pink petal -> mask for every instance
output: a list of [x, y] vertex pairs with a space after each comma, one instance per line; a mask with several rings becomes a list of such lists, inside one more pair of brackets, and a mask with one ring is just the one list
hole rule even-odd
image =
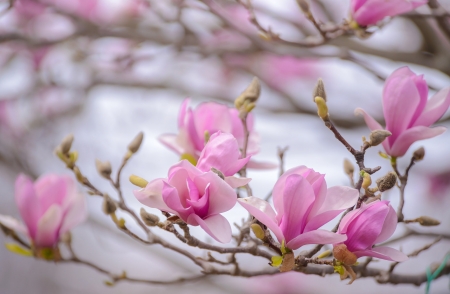
[[407, 151], [411, 145], [417, 141], [425, 139], [432, 138], [441, 134], [446, 131], [446, 127], [436, 127], [430, 128], [423, 126], [416, 126], [403, 132], [397, 139], [394, 143], [390, 151], [388, 154], [392, 156], [400, 157], [404, 155]]
[[36, 236], [37, 224], [41, 216], [39, 207], [40, 205], [37, 196], [35, 195], [34, 186], [32, 180], [28, 177], [21, 173], [17, 178], [15, 184], [15, 199], [20, 213], [28, 229], [29, 234], [32, 239]]
[[71, 177], [67, 176], [61, 176], [53, 174], [42, 176], [34, 183], [35, 192], [37, 197], [40, 204], [40, 215], [43, 215], [48, 209], [52, 205], [57, 203], [61, 207], [65, 199], [68, 192], [68, 187], [73, 187], [72, 184], [73, 181]]
[[232, 176], [228, 177], [225, 177], [225, 182], [231, 186], [233, 188], [238, 188], [244, 186], [249, 183], [252, 179], [250, 178], [239, 178]]
[[309, 169], [305, 166], [298, 166], [287, 171], [279, 178], [275, 184], [273, 189], [272, 196], [274, 204], [274, 206], [278, 214], [280, 220], [282, 215], [284, 215], [283, 194], [284, 189], [286, 180], [290, 175], [295, 174], [302, 175], [309, 171], [311, 169]]
[[27, 234], [28, 234], [27, 228], [19, 221], [16, 219], [10, 216], [6, 215], [1, 215], [0, 213], [0, 223], [4, 226], [18, 233]]
[[[175, 211], [178, 216], [184, 220], [187, 220], [187, 218], [192, 212], [193, 214], [193, 210], [191, 207], [187, 207], [187, 208], [183, 205], [180, 199], [181, 198], [177, 189], [173, 187], [165, 182], [163, 182], [162, 197], [165, 203], [171, 210]], [[182, 200], [186, 201], [186, 198]]]
[[232, 235], [231, 234], [231, 228], [229, 223], [226, 218], [219, 214], [213, 215], [205, 219], [200, 218], [198, 215], [192, 214], [189, 218], [194, 218], [202, 228], [208, 234], [217, 241], [223, 243], [230, 243]]
[[182, 154], [185, 153], [185, 148], [179, 144], [177, 135], [171, 134], [163, 134], [158, 137], [158, 140], [164, 145], [173, 151], [178, 154]]
[[180, 109], [178, 117], [178, 128], [180, 129], [184, 127], [185, 123], [185, 119], [187, 111], [187, 108], [190, 102], [190, 99], [188, 98], [183, 101], [181, 106]]
[[229, 108], [225, 105], [212, 102], [200, 104], [196, 109], [194, 114], [195, 116], [195, 126], [198, 136], [204, 137], [204, 131], [208, 131], [210, 135], [214, 134], [215, 132], [220, 131], [227, 133], [232, 133], [232, 124], [231, 117], [229, 112]]
[[[188, 161], [186, 160], [182, 160], [170, 168], [168, 173], [169, 175], [169, 182], [171, 182], [171, 179], [174, 174], [180, 171], [183, 171], [183, 174], [187, 172], [187, 177], [191, 178], [192, 179], [204, 173], [198, 169], [194, 166]], [[174, 186], [182, 185], [185, 185], [183, 180], [178, 184]]]
[[422, 113], [416, 121], [415, 120], [414, 126], [418, 126], [420, 125], [425, 126], [429, 126], [433, 124], [439, 120], [445, 113], [449, 109], [450, 103], [450, 88], [445, 88], [437, 93], [429, 100], [424, 109]]
[[368, 126], [371, 131], [377, 130], [384, 129], [374, 118], [367, 113], [361, 108], [356, 108], [354, 112], [356, 116], [357, 115], [363, 115], [365, 121], [367, 126]]
[[401, 252], [395, 249], [388, 247], [376, 247], [371, 249], [361, 251], [353, 252], [357, 257], [368, 256], [374, 257], [386, 260], [393, 261], [402, 262], [407, 260], [408, 256]]
[[223, 180], [219, 176], [212, 172], [207, 172], [195, 178], [194, 181], [197, 187], [200, 191], [204, 191], [209, 184], [210, 197], [210, 201], [209, 206], [208, 215], [212, 215], [227, 211], [234, 207], [237, 200], [237, 196], [235, 190]]
[[41, 218], [38, 223], [36, 236], [34, 240], [36, 246], [41, 247], [51, 247], [57, 243], [59, 238], [59, 229], [63, 216], [61, 209], [57, 204], [50, 206], [50, 207]]
[[208, 215], [208, 211], [210, 204], [210, 194], [209, 189], [210, 185], [208, 185], [205, 190], [203, 195], [200, 199], [194, 200], [187, 199], [186, 201], [188, 205], [190, 205], [193, 209], [195, 214], [202, 218], [206, 217]]
[[297, 236], [286, 244], [287, 247], [293, 250], [297, 249], [305, 245], [310, 244], [332, 244], [339, 243], [343, 242], [347, 240], [347, 236], [338, 234], [331, 232], [323, 230], [315, 230], [313, 231], [307, 232]]
[[71, 230], [72, 228], [81, 223], [87, 218], [87, 213], [86, 202], [82, 194], [75, 191], [75, 194], [68, 205], [67, 209], [62, 208], [65, 212], [63, 221], [61, 225], [60, 232], [61, 235]]
[[281, 230], [278, 226], [276, 219], [276, 214], [272, 208], [269, 203], [261, 199], [251, 196], [253, 197], [241, 198], [237, 200], [248, 212], [262, 223], [268, 227], [275, 235], [280, 243], [285, 239]]
[[307, 224], [304, 231], [309, 231], [314, 230], [319, 228], [333, 219], [338, 215], [344, 210], [355, 205], [359, 197], [359, 192], [355, 189], [349, 187], [341, 186], [336, 186], [328, 189], [325, 200], [320, 207], [312, 209], [309, 215], [310, 219]]
[[164, 179], [155, 179], [147, 184], [145, 188], [138, 190], [134, 190], [133, 193], [138, 201], [147, 206], [175, 214], [175, 211], [169, 208], [162, 198], [162, 191], [164, 183]]
[[374, 244], [377, 244], [385, 241], [391, 237], [394, 233], [396, 229], [397, 225], [397, 214], [395, 210], [393, 209], [391, 205], [389, 205], [389, 211], [384, 222], [382, 230], [380, 234], [376, 239]]
[[315, 199], [315, 195], [312, 186], [306, 179], [299, 175], [293, 174], [286, 179], [283, 198], [284, 212], [280, 223], [280, 227], [287, 242], [299, 235], [303, 230], [307, 216], [306, 214]]

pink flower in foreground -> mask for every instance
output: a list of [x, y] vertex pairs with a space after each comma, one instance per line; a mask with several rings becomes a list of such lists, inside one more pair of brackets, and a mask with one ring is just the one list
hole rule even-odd
[[[188, 107], [190, 99], [186, 99], [183, 103], [179, 112], [178, 123], [179, 132], [177, 135], [173, 134], [167, 134], [160, 136], [159, 140], [165, 145], [180, 155], [187, 154], [197, 159], [205, 146], [205, 131], [212, 135], [219, 130], [225, 133], [231, 133], [237, 140], [240, 147], [242, 148], [244, 143], [244, 131], [242, 123], [238, 115], [238, 110], [219, 103], [210, 102], [201, 104], [194, 110]], [[257, 136], [253, 130], [253, 116], [250, 114], [247, 121], [250, 134], [247, 154], [251, 155], [258, 152], [258, 140]]]
[[202, 172], [186, 160], [183, 160], [170, 168], [168, 179], [157, 179], [149, 182], [145, 188], [133, 191], [136, 198], [144, 205], [174, 214], [178, 216], [189, 225], [196, 226], [200, 226], [212, 237], [219, 242], [226, 243], [231, 240], [231, 228], [229, 222], [220, 213], [228, 211], [235, 205], [237, 197], [235, 190], [216, 174], [212, 172]]
[[33, 245], [38, 248], [43, 248], [52, 247], [56, 245], [63, 234], [69, 231], [84, 220], [86, 216], [86, 210], [85, 201], [83, 195], [78, 193], [76, 187], [75, 183], [71, 177], [50, 174], [41, 177], [33, 183], [31, 179], [22, 174], [18, 176], [15, 185], [15, 197], [18, 208], [24, 222], [25, 226], [11, 218], [7, 216], [0, 216], [0, 222], [5, 226], [14, 230], [28, 235], [33, 242]]
[[[399, 157], [404, 155], [412, 144], [417, 141], [434, 137], [443, 133], [447, 128], [441, 127], [428, 128], [434, 123], [446, 112], [450, 105], [450, 88], [446, 88], [435, 94], [432, 98], [428, 100], [428, 87], [422, 75], [416, 75], [407, 67], [402, 67], [394, 72], [386, 81], [383, 92], [383, 110], [386, 123], [386, 129], [393, 134], [382, 143], [386, 153], [394, 157]], [[358, 108], [355, 113], [363, 114], [366, 123], [371, 130], [382, 129], [381, 125], [362, 109]]]
[[327, 189], [324, 175], [317, 172], [304, 166], [300, 166], [289, 170], [281, 176], [275, 185], [273, 191], [273, 199], [276, 212], [272, 208], [268, 202], [255, 197], [250, 197], [237, 200], [251, 214], [262, 223], [268, 227], [275, 235], [279, 242], [285, 241], [287, 247], [293, 250], [307, 244], [331, 244], [346, 241], [346, 236], [318, 229], [333, 219], [344, 210], [354, 205], [360, 195], [357, 190], [349, 187], [337, 186]]
[[347, 235], [347, 240], [343, 242], [349, 251], [355, 254], [358, 258], [364, 256], [369, 256], [387, 260], [402, 262], [408, 259], [406, 255], [395, 249], [388, 247], [373, 247], [373, 245], [386, 241], [395, 231], [397, 224], [397, 214], [388, 201], [376, 201], [367, 205], [363, 205], [360, 209], [354, 210], [347, 214], [342, 220], [338, 229], [338, 233]]
[[420, 6], [426, 4], [429, 0], [351, 0], [351, 14], [353, 19], [360, 25], [364, 26], [373, 25], [388, 16], [393, 16], [408, 12], [413, 10]]
[[218, 131], [212, 135], [202, 152], [196, 166], [200, 171], [207, 172], [214, 168], [220, 171], [225, 177], [225, 181], [235, 188], [243, 186], [251, 180], [247, 178], [238, 178], [232, 177], [249, 162], [251, 156], [247, 156], [246, 158], [241, 158], [241, 152], [240, 152], [237, 140], [232, 135]]

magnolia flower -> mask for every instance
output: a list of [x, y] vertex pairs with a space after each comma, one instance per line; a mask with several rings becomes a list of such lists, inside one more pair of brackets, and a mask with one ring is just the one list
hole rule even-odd
[[239, 203], [257, 219], [271, 230], [275, 235], [280, 243], [284, 240], [287, 247], [293, 250], [307, 244], [330, 244], [346, 241], [346, 236], [318, 229], [333, 219], [340, 213], [347, 208], [353, 206], [357, 201], [359, 194], [357, 190], [349, 187], [338, 186], [327, 189], [324, 175], [317, 172], [304, 166], [300, 166], [289, 170], [281, 176], [275, 185], [273, 191], [273, 199], [276, 213], [272, 208], [268, 202], [255, 197], [251, 197], [238, 199]]
[[352, 17], [359, 25], [364, 26], [373, 25], [388, 16], [393, 16], [408, 12], [413, 10], [422, 5], [426, 4], [429, 0], [351, 0], [351, 13]]
[[240, 187], [248, 183], [251, 180], [247, 178], [237, 178], [233, 176], [249, 162], [251, 156], [247, 156], [246, 158], [241, 158], [241, 154], [239, 148], [237, 140], [230, 134], [223, 133], [219, 131], [213, 134], [200, 155], [197, 165], [198, 169], [204, 172], [208, 172], [213, 168], [220, 172], [224, 176], [224, 180], [234, 188]]
[[28, 235], [36, 248], [45, 248], [54, 247], [58, 242], [61, 236], [83, 221], [86, 216], [86, 207], [83, 195], [77, 192], [75, 183], [71, 177], [50, 174], [41, 177], [33, 183], [31, 179], [22, 174], [18, 176], [15, 185], [15, 197], [18, 208], [24, 222], [25, 226], [11, 217], [5, 216], [0, 216], [0, 223], [5, 226], [17, 232], [23, 233]]
[[395, 231], [397, 224], [397, 214], [388, 201], [376, 201], [367, 205], [363, 204], [362, 208], [349, 212], [341, 221], [338, 229], [338, 233], [347, 235], [347, 240], [339, 243], [345, 244], [348, 250], [358, 257], [367, 256], [376, 257], [382, 259], [400, 262], [409, 259], [406, 255], [395, 249], [388, 247], [372, 247], [376, 244], [386, 241]]
[[[386, 81], [383, 92], [383, 110], [386, 123], [386, 129], [393, 134], [382, 143], [386, 153], [394, 157], [398, 157], [403, 156], [414, 142], [424, 139], [431, 138], [443, 133], [447, 129], [444, 127], [438, 127], [430, 128], [429, 126], [436, 122], [447, 110], [450, 105], [450, 88], [445, 88], [434, 95], [431, 99], [427, 100], [428, 92], [428, 88], [426, 83], [422, 76], [415, 75], [408, 67], [402, 67], [394, 72]], [[359, 108], [354, 112], [364, 115], [365, 122], [371, 130], [383, 129], [379, 123], [363, 110]]]
[[[218, 131], [232, 134], [236, 139], [240, 147], [243, 148], [244, 140], [244, 129], [241, 121], [239, 117], [238, 110], [234, 108], [230, 108], [222, 104], [211, 102], [201, 104], [194, 110], [188, 107], [190, 100], [186, 99], [183, 103], [179, 112], [178, 123], [179, 132], [177, 135], [173, 134], [167, 134], [160, 136], [159, 140], [166, 146], [181, 155], [188, 155], [197, 160], [205, 145], [205, 134], [212, 135]], [[250, 133], [247, 154], [251, 155], [258, 152], [258, 138], [256, 134], [253, 130], [253, 117], [250, 113], [247, 119], [248, 129]]]
[[202, 172], [186, 160], [183, 160], [171, 167], [167, 179], [157, 179], [149, 182], [145, 188], [134, 191], [135, 197], [144, 205], [174, 214], [178, 216], [189, 225], [202, 227], [209, 235], [219, 242], [226, 243], [231, 240], [231, 227], [227, 220], [220, 213], [228, 211], [235, 205], [237, 196], [233, 188], [216, 174], [212, 172]]

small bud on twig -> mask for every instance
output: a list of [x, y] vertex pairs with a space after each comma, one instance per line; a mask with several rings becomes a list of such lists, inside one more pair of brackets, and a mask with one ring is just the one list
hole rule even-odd
[[247, 113], [251, 112], [256, 105], [256, 101], [257, 101], [260, 95], [261, 87], [259, 80], [256, 76], [254, 78], [248, 87], [236, 98], [235, 103], [235, 107], [239, 110], [241, 118], [242, 117], [244, 117]]
[[110, 198], [108, 194], [105, 193], [103, 196], [103, 200], [102, 209], [104, 213], [108, 215], [112, 214], [116, 211], [117, 207], [115, 201]]
[[420, 147], [420, 148], [415, 151], [414, 151], [413, 155], [413, 159], [416, 161], [420, 161], [423, 160], [423, 159], [425, 155], [425, 151], [424, 147]]
[[375, 130], [371, 132], [369, 138], [369, 142], [370, 146], [376, 146], [380, 144], [388, 137], [392, 135], [392, 133], [386, 130]]
[[389, 173], [384, 176], [385, 177], [379, 178], [376, 182], [377, 186], [379, 191], [382, 192], [386, 191], [394, 187], [397, 181], [397, 176], [395, 172], [389, 172]]
[[370, 174], [369, 174], [365, 172], [363, 170], [361, 175], [363, 178], [363, 182], [361, 187], [366, 190], [367, 190], [372, 183], [371, 177]]
[[149, 226], [157, 226], [160, 220], [158, 216], [147, 212], [144, 208], [141, 208], [140, 210], [140, 214], [141, 218], [146, 225]]
[[128, 150], [132, 153], [136, 153], [139, 149], [143, 140], [143, 132], [139, 132], [136, 136], [131, 142], [128, 146]]
[[130, 175], [129, 180], [132, 184], [139, 187], [144, 188], [147, 186], [148, 183], [149, 182], [144, 179], [138, 176], [134, 175]]
[[314, 89], [313, 96], [314, 100], [314, 102], [316, 97], [320, 97], [324, 99], [325, 103], [327, 100], [327, 98], [324, 86], [323, 80], [320, 78], [317, 83]]
[[264, 231], [259, 224], [258, 224], [255, 223], [250, 226], [253, 232], [258, 239], [263, 240], [265, 239], [265, 235]]
[[435, 226], [440, 225], [440, 221], [437, 220], [427, 216], [421, 216], [421, 217], [411, 220], [404, 220], [404, 223], [411, 223], [416, 222], [423, 226]]
[[290, 252], [283, 255], [283, 259], [282, 263], [280, 267], [280, 272], [286, 272], [290, 271], [294, 268], [295, 264], [295, 258], [293, 252]]
[[317, 97], [314, 98], [314, 100], [317, 105], [317, 106], [318, 112], [317, 110], [318, 115], [321, 119], [325, 121], [329, 120], [328, 109], [325, 99], [322, 97], [317, 96]]
[[62, 140], [59, 146], [62, 154], [68, 154], [69, 150], [70, 151], [74, 138], [73, 134], [69, 134]]
[[352, 176], [353, 176], [354, 170], [354, 165], [349, 161], [351, 160], [345, 159], [344, 160], [344, 171], [347, 175]]
[[346, 245], [344, 244], [340, 244], [333, 247], [333, 254], [336, 259], [346, 265], [351, 265], [355, 264], [357, 260], [357, 256], [353, 253], [348, 250]]
[[99, 174], [106, 179], [110, 179], [110, 177], [112, 170], [110, 162], [108, 161], [103, 162], [97, 159], [96, 160], [95, 165], [96, 163], [96, 168]]

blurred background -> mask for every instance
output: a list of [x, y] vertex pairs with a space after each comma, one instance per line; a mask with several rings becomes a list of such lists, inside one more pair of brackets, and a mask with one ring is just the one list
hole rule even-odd
[[[256, 129], [261, 138], [261, 151], [254, 159], [278, 163], [277, 147], [290, 146], [285, 157], [286, 168], [304, 164], [326, 175], [328, 186], [349, 184], [341, 166], [349, 154], [317, 117], [311, 95], [317, 79], [322, 76], [326, 87], [331, 118], [353, 146], [361, 145], [361, 137], [370, 134], [362, 118], [353, 115], [355, 107], [363, 107], [383, 124], [381, 96], [384, 79], [397, 68], [408, 64], [415, 73], [424, 74], [432, 93], [450, 85], [450, 0], [433, 0], [413, 12], [388, 20], [365, 40], [346, 34], [331, 38], [323, 45], [316, 44], [321, 37], [315, 27], [302, 13], [295, 0], [252, 0], [253, 12], [265, 32], [250, 22], [248, 9], [237, 1], [175, 0], [11, 0], [0, 3], [0, 213], [19, 217], [14, 200], [14, 179], [20, 171], [34, 177], [47, 173], [70, 173], [52, 152], [66, 134], [73, 133], [75, 137], [73, 148], [79, 152], [79, 165], [84, 174], [97, 186], [114, 196], [114, 189], [95, 172], [95, 159], [110, 160], [115, 171], [119, 166], [127, 145], [140, 130], [145, 132], [144, 144], [124, 170], [122, 183], [127, 202], [138, 212], [140, 205], [132, 195], [133, 186], [126, 180], [132, 172], [148, 180], [166, 176], [168, 168], [178, 160], [178, 156], [162, 146], [156, 138], [163, 133], [177, 133], [177, 117], [180, 105], [186, 97], [191, 97], [193, 106], [203, 101], [216, 101], [230, 105], [256, 75], [262, 82], [262, 93], [255, 112]], [[350, 287], [336, 275], [321, 277], [292, 273], [252, 278], [213, 276], [190, 283], [160, 286], [122, 282], [112, 287], [104, 286], [105, 276], [83, 265], [50, 263], [13, 254], [0, 246], [0, 294], [53, 293], [331, 293], [424, 293], [425, 285], [380, 285], [373, 279], [358, 279]], [[73, 231], [73, 245], [78, 255], [116, 273], [126, 270], [130, 276], [166, 280], [198, 273], [198, 268], [187, 259], [157, 245], [143, 246], [117, 230], [108, 217], [101, 212], [101, 201], [86, 194], [89, 208], [89, 220]], [[440, 220], [442, 225], [425, 230], [437, 234], [450, 234], [450, 132], [438, 137], [414, 144], [399, 163], [401, 171], [405, 169], [414, 150], [423, 145], [426, 151], [426, 159], [413, 167], [406, 193], [405, 215], [410, 219], [426, 214]], [[338, 26], [349, 15], [349, 0], [310, 0], [311, 10], [316, 19], [331, 29]], [[422, 274], [431, 263], [440, 263], [450, 247], [448, 237], [419, 256], [399, 265], [395, 272]], [[277, 179], [278, 170], [249, 171], [255, 196], [265, 197]], [[378, 155], [380, 147], [370, 149], [366, 156], [366, 167], [382, 166], [380, 177], [390, 170], [389, 162]], [[393, 247], [409, 253], [433, 240], [432, 236], [411, 237]], [[237, 256], [249, 270], [268, 267], [266, 260], [245, 256]], [[433, 282], [430, 293], [449, 293], [449, 280], [448, 275]], [[247, 212], [238, 206], [224, 215], [232, 222], [240, 223]], [[401, 235], [408, 227], [423, 231], [417, 224], [400, 224], [395, 235]], [[202, 240], [214, 242], [197, 227], [190, 230]], [[398, 191], [394, 190], [384, 195], [397, 207]], [[437, 124], [450, 128], [450, 115], [448, 111]], [[182, 247], [179, 241], [163, 231], [162, 236]], [[271, 39], [267, 31], [279, 35], [284, 41]], [[389, 263], [375, 262], [371, 265], [386, 269]], [[205, 252], [190, 248], [197, 256], [205, 256]], [[9, 241], [1, 234], [0, 243]]]

